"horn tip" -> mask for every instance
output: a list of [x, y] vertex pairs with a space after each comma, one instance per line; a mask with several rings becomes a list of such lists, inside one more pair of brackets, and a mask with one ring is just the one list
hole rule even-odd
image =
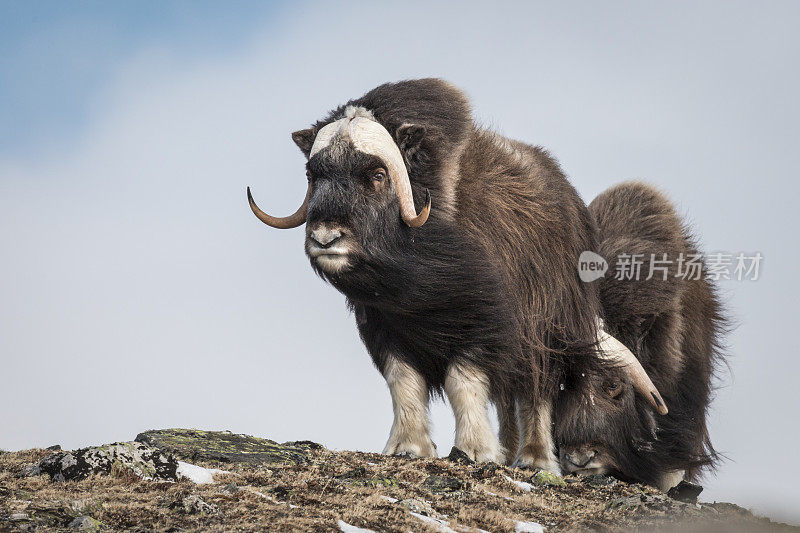
[[657, 410], [659, 414], [664, 415], [668, 415], [668, 409], [658, 393], [651, 390], [651, 395], [654, 401]]
[[427, 187], [425, 190], [425, 204], [419, 215], [422, 220], [422, 224], [426, 221], [430, 213], [432, 204], [431, 196], [430, 192]]
[[410, 220], [405, 221], [410, 227], [414, 228], [418, 228], [425, 224], [429, 216], [431, 209], [431, 204], [432, 206], [430, 191], [426, 187], [425, 191], [426, 195], [426, 201], [425, 205], [421, 210], [417, 216]]

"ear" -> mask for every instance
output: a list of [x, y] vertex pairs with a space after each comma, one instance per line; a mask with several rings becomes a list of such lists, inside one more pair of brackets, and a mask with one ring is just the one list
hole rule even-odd
[[425, 127], [418, 125], [405, 123], [398, 127], [395, 134], [398, 146], [403, 152], [410, 153], [418, 149], [425, 134]]
[[296, 131], [291, 134], [293, 140], [307, 158], [308, 158], [316, 136], [316, 134], [313, 128], [305, 129]]

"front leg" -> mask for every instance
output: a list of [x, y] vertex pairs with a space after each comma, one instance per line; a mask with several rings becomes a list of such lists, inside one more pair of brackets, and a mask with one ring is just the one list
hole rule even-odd
[[521, 468], [534, 468], [543, 470], [560, 475], [560, 467], [554, 452], [554, 446], [552, 434], [552, 404], [544, 399], [534, 403], [530, 398], [519, 399], [521, 430], [521, 447], [513, 466]]
[[436, 447], [431, 439], [428, 412], [429, 395], [427, 385], [422, 375], [408, 364], [391, 355], [387, 359], [384, 369], [384, 376], [390, 391], [393, 407], [394, 419], [389, 438], [383, 452], [385, 454], [408, 454], [418, 457], [437, 457]]
[[466, 364], [452, 364], [448, 369], [444, 387], [455, 416], [456, 429], [455, 446], [463, 451], [472, 459], [478, 462], [485, 462], [490, 461], [500, 463], [504, 462], [504, 454], [499, 442], [491, 429], [488, 413], [489, 387], [488, 377], [480, 370], [472, 365]]

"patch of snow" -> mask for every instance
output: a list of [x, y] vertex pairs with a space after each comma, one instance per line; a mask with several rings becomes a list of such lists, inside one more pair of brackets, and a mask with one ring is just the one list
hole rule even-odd
[[507, 480], [515, 485], [520, 489], [526, 492], [531, 492], [533, 485], [529, 483], [515, 480], [505, 474], [504, 476]]
[[213, 476], [217, 474], [225, 474], [230, 472], [218, 469], [211, 469], [195, 465], [181, 461], [178, 462], [177, 474], [178, 478], [185, 478], [197, 484], [209, 484], [214, 482]]
[[344, 533], [376, 533], [373, 531], [368, 529], [362, 528], [357, 527], [349, 524], [341, 520], [338, 520], [337, 524], [340, 530]]
[[399, 501], [398, 499], [386, 496], [381, 496], [381, 498], [391, 503], [396, 503]]
[[515, 533], [544, 533], [545, 529], [541, 524], [534, 522], [516, 522], [515, 529]]

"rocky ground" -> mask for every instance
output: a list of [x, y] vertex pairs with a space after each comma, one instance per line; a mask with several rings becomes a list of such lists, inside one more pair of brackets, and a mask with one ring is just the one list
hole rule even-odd
[[354, 452], [334, 452], [307, 441], [283, 443], [230, 433], [172, 429], [142, 433], [134, 441], [68, 452], [58, 449], [0, 452], [0, 531], [61, 530], [206, 531], [422, 531], [467, 532], [489, 531], [522, 532], [589, 530], [598, 531], [796, 531], [800, 529], [770, 522], [734, 505], [725, 503], [695, 503], [697, 489], [689, 485], [669, 496], [643, 486], [604, 477], [566, 478], [490, 464], [474, 464], [455, 449], [448, 458], [428, 460]]

